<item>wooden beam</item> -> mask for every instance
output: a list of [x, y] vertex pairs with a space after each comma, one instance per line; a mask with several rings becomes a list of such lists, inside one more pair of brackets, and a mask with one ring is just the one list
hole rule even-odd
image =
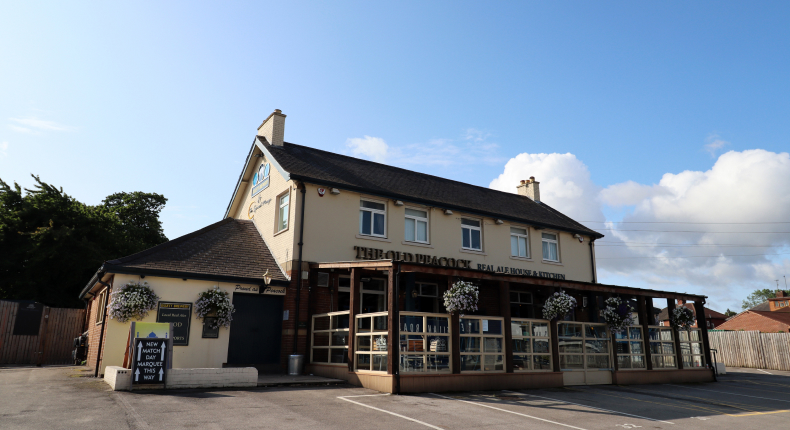
[[396, 276], [394, 270], [390, 270], [388, 274], [387, 304], [388, 308], [388, 327], [387, 373], [391, 375], [395, 373], [398, 369], [399, 356], [399, 311], [396, 305], [397, 300], [396, 283]]
[[392, 267], [393, 262], [389, 260], [361, 260], [363, 261], [336, 262], [310, 263], [309, 267], [315, 269], [328, 269], [332, 268], [337, 269], [344, 269], [361, 268], [376, 269], [381, 268], [386, 269]]
[[504, 346], [505, 367], [506, 373], [513, 373], [513, 360], [512, 337], [511, 315], [510, 302], [510, 296], [509, 283], [504, 281], [499, 281], [500, 314], [504, 319], [503, 323], [504, 335]]
[[356, 316], [359, 312], [360, 304], [360, 290], [361, 270], [356, 268], [351, 269], [350, 290], [349, 317], [348, 357], [348, 371], [354, 371], [355, 367], [355, 354], [356, 338], [355, 334], [356, 324]]
[[[683, 369], [682, 354], [681, 355], [680, 345], [679, 332], [676, 327], [672, 326], [673, 336], [674, 337], [675, 353], [677, 365], [677, 369]], [[675, 301], [667, 298], [667, 304], [668, 316], [670, 319], [670, 326], [673, 312], [676, 308]]]
[[[451, 370], [453, 374], [461, 374], [460, 338], [460, 319], [459, 314], [457, 311], [451, 314], [450, 322], [451, 326], [450, 328], [451, 336]], [[452, 279], [448, 276], [446, 279], [448, 290], [452, 285]]]
[[705, 357], [706, 363], [711, 366], [715, 366], [715, 364], [712, 360], [712, 356], [711, 354], [708, 334], [707, 321], [705, 314], [704, 302], [694, 302], [695, 311], [697, 319], [697, 325], [700, 331], [702, 337], [703, 351]]
[[647, 370], [652, 370], [652, 360], [650, 348], [649, 333], [649, 326], [651, 322], [652, 304], [652, 300], [646, 297], [637, 297], [638, 303], [638, 312], [640, 324], [643, 332], [642, 338]]

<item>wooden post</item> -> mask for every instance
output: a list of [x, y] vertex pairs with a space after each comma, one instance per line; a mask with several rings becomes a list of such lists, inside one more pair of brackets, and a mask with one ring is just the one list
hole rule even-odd
[[652, 303], [652, 299], [644, 296], [637, 296], [638, 304], [638, 312], [640, 324], [643, 332], [643, 345], [646, 363], [646, 370], [652, 370], [652, 358], [650, 349], [649, 334], [649, 326], [651, 321], [652, 307], [649, 305]]
[[702, 337], [703, 350], [706, 362], [712, 367], [716, 365], [712, 360], [710, 349], [709, 339], [707, 325], [707, 320], [705, 314], [704, 301], [695, 301], [694, 304], [697, 321], [697, 325], [700, 329], [700, 333]]
[[[679, 332], [675, 327], [672, 327], [673, 334], [674, 338], [675, 352], [676, 359], [677, 369], [683, 369], [682, 354], [680, 349], [680, 345]], [[676, 307], [675, 304], [675, 299], [667, 299], [668, 309], [668, 316], [670, 319], [670, 326], [671, 322], [672, 315]]]
[[[450, 321], [451, 347], [451, 365], [453, 374], [461, 374], [460, 338], [460, 318], [458, 312], [454, 312], [451, 316]], [[451, 288], [452, 284], [452, 278], [447, 275], [447, 289]]]
[[397, 297], [396, 284], [395, 263], [389, 272], [388, 277], [388, 298], [387, 302], [388, 308], [388, 347], [387, 358], [388, 356], [387, 371], [388, 374], [394, 374], [398, 370], [399, 334], [399, 310], [397, 306]]
[[[552, 368], [553, 372], [560, 372], [560, 362], [558, 332], [558, 321], [556, 317], [550, 321], [550, 333], [549, 333], [551, 345], [552, 363]], [[550, 295], [557, 291], [557, 288], [552, 287], [548, 290]]]
[[354, 371], [355, 367], [355, 352], [356, 338], [355, 334], [356, 324], [356, 316], [359, 312], [360, 304], [360, 299], [359, 295], [361, 278], [361, 268], [351, 268], [350, 289], [349, 314], [348, 361], [348, 371]]
[[[617, 346], [616, 337], [614, 333], [610, 332], [611, 351], [612, 351], [613, 362], [612, 364], [613, 372], [617, 372], [619, 370], [619, 366], [617, 352]], [[621, 300], [626, 301], [628, 298], [621, 298]], [[607, 298], [615, 296], [610, 294]], [[627, 334], [627, 328], [626, 331]]]
[[513, 360], [512, 337], [511, 315], [510, 302], [510, 294], [509, 283], [504, 281], [499, 281], [500, 311], [504, 319], [503, 323], [504, 337], [504, 347], [505, 367], [506, 373], [513, 373]]

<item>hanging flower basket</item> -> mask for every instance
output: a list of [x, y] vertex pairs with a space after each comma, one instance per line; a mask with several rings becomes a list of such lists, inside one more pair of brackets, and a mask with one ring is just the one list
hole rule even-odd
[[448, 313], [452, 314], [456, 312], [462, 315], [465, 312], [472, 312], [477, 310], [478, 298], [479, 291], [477, 286], [465, 281], [456, 281], [448, 291], [444, 293], [444, 305]]
[[672, 313], [670, 321], [672, 326], [680, 330], [687, 330], [695, 323], [695, 319], [693, 311], [685, 306], [681, 306], [674, 309]]
[[543, 315], [545, 319], [552, 320], [563, 318], [577, 306], [577, 302], [576, 299], [563, 291], [556, 292], [546, 300], [543, 310]]
[[605, 302], [606, 306], [603, 311], [604, 318], [611, 332], [619, 333], [627, 329], [629, 326], [634, 325], [634, 320], [632, 314], [634, 310], [630, 303], [622, 300], [618, 297], [610, 297]]
[[221, 290], [217, 285], [212, 288], [199, 294], [199, 298], [195, 303], [196, 314], [199, 319], [204, 319], [208, 317], [216, 318], [211, 326], [213, 330], [220, 326], [229, 327], [232, 320], [232, 314], [236, 310], [231, 302], [229, 294], [226, 290]]
[[147, 316], [148, 312], [154, 309], [158, 300], [160, 299], [146, 282], [129, 282], [121, 287], [110, 295], [110, 302], [108, 312], [110, 319], [115, 319], [122, 323], [129, 321], [130, 319], [141, 320]]

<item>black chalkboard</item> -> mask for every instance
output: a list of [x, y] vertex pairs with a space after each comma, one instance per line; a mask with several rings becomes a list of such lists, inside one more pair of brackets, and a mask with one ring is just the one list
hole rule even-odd
[[133, 384], [164, 384], [166, 379], [166, 366], [167, 346], [168, 340], [160, 338], [135, 338], [133, 367], [134, 369], [132, 377]]
[[205, 317], [203, 323], [202, 338], [218, 338], [219, 330], [219, 326], [212, 328], [211, 326], [216, 324], [217, 318], [215, 317]]
[[13, 335], [27, 335], [38, 336], [41, 322], [44, 304], [28, 301], [20, 301], [14, 325]]
[[157, 316], [157, 322], [166, 323], [172, 323], [173, 341], [173, 346], [187, 346], [189, 342], [189, 338], [192, 303], [186, 302], [165, 302], [161, 301], [158, 303]]

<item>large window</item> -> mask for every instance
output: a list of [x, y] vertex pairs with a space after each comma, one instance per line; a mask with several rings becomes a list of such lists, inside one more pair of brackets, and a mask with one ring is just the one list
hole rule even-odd
[[511, 291], [510, 294], [511, 317], [518, 318], [533, 318], [533, 298], [532, 293]]
[[675, 353], [673, 329], [669, 328], [649, 326], [649, 335], [651, 358], [653, 369], [672, 368], [677, 368], [676, 357]]
[[560, 359], [560, 369], [565, 370], [598, 370], [611, 369], [609, 348], [610, 338], [605, 324], [597, 324], [562, 322], [558, 324], [558, 339]]
[[370, 313], [387, 311], [386, 303], [387, 283], [385, 279], [380, 279], [362, 278], [361, 287], [361, 294], [360, 313]]
[[643, 335], [641, 327], [637, 327], [631, 326], [620, 332], [615, 332], [616, 349], [618, 368], [622, 370], [629, 369], [642, 369], [646, 368]]
[[412, 294], [414, 301], [414, 310], [421, 312], [437, 312], [439, 303], [438, 285], [433, 283], [425, 283], [417, 282]]
[[357, 370], [366, 370], [386, 372], [388, 364], [388, 330], [387, 325], [388, 315], [385, 311], [380, 313], [356, 315], [357, 322], [355, 334], [357, 343], [355, 351], [356, 361], [355, 365]]
[[704, 357], [701, 333], [700, 329], [691, 329], [689, 330], [680, 330], [679, 333], [680, 345], [684, 369], [689, 368], [697, 368], [706, 366]]
[[511, 227], [510, 230], [511, 252], [511, 256], [525, 258], [529, 258], [529, 254], [528, 237], [527, 229], [521, 228]]
[[550, 348], [549, 329], [549, 322], [545, 320], [537, 320], [513, 319], [511, 323], [512, 335], [513, 359], [514, 371], [529, 371], [552, 370], [552, 364]]
[[462, 218], [461, 220], [462, 228], [462, 248], [479, 251], [482, 250], [481, 231], [481, 222], [478, 220], [474, 220]]
[[340, 311], [346, 311], [350, 309], [350, 283], [351, 281], [349, 276], [339, 276], [338, 281], [338, 305], [337, 309]]
[[400, 312], [400, 323], [399, 327], [400, 335], [400, 371], [406, 373], [449, 373], [451, 369], [451, 337], [449, 321], [449, 315], [443, 314], [423, 314], [404, 312]]
[[282, 231], [288, 228], [289, 216], [289, 205], [290, 195], [288, 191], [287, 193], [279, 197], [278, 198], [278, 207], [277, 232]]
[[487, 372], [504, 371], [503, 319], [487, 317], [466, 317], [460, 319], [460, 337], [461, 371], [482, 371]]
[[555, 262], [559, 262], [558, 238], [557, 234], [551, 233], [542, 233], [542, 244], [543, 260]]
[[311, 363], [322, 363], [341, 364], [348, 363], [349, 311], [343, 311], [324, 314], [314, 315], [312, 319], [312, 336]]
[[405, 240], [407, 241], [423, 243], [428, 243], [428, 215], [427, 211], [406, 208], [405, 211]]
[[371, 201], [361, 200], [360, 205], [360, 234], [365, 235], [382, 237], [386, 237], [386, 207], [384, 203], [375, 202]]

